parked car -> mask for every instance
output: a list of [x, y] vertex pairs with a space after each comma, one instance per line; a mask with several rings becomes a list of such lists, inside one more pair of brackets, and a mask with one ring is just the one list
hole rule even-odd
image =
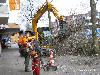
[[11, 47], [11, 39], [9, 38], [4, 38], [1, 40], [1, 44], [3, 49], [6, 48]]
[[11, 41], [9, 40], [6, 42], [5, 43], [6, 47], [11, 47]]

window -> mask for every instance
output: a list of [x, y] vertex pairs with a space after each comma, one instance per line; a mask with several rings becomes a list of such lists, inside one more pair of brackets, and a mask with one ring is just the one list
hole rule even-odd
[[6, 0], [0, 0], [0, 3], [6, 3]]

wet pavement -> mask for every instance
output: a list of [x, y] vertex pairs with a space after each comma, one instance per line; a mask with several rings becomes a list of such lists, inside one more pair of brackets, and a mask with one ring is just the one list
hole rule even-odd
[[[43, 71], [43, 69], [41, 69], [41, 75], [100, 75], [100, 56], [96, 57], [87, 57], [75, 56], [67, 55], [65, 56], [60, 56], [55, 58], [56, 66], [57, 64], [58, 70], [56, 71], [51, 71], [53, 70], [47, 71]], [[3, 50], [2, 54], [0, 58], [0, 75], [32, 75], [32, 72], [24, 72], [24, 58], [19, 56], [18, 49], [19, 48], [15, 48], [16, 46], [14, 48], [14, 46], [11, 48]], [[47, 58], [43, 58], [43, 60], [45, 59]]]

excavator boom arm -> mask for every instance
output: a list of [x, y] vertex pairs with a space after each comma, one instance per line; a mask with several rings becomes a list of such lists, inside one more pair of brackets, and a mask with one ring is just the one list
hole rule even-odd
[[52, 12], [54, 15], [58, 20], [62, 20], [62, 17], [58, 15], [58, 12], [56, 8], [50, 3], [46, 2], [46, 3], [42, 5], [42, 6], [36, 13], [36, 15], [35, 13], [32, 21], [32, 26], [33, 30], [36, 34], [36, 38], [38, 41], [38, 37], [37, 26], [38, 21], [45, 12], [48, 11]]
[[47, 4], [46, 3], [43, 5], [42, 6], [36, 13], [37, 14], [34, 14], [33, 20], [39, 20], [43, 14], [47, 11]]
[[58, 11], [52, 4], [48, 3], [48, 10], [53, 13], [55, 17], [59, 20], [60, 20], [60, 14], [59, 16]]
[[47, 4], [46, 4], [42, 5], [42, 6], [36, 13], [36, 15], [35, 13], [32, 21], [32, 26], [33, 30], [36, 34], [36, 38], [38, 41], [38, 37], [37, 26], [38, 21], [41, 17], [47, 10]]

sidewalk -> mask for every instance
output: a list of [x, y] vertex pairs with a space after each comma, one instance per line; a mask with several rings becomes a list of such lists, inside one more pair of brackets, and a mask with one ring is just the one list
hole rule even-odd
[[[6, 49], [4, 49], [1, 55], [0, 60], [0, 75], [33, 75], [32, 72], [25, 72], [24, 69], [24, 58], [19, 56], [18, 48], [15, 48], [18, 46], [14, 45], [13, 44], [12, 48]], [[52, 72], [52, 71], [47, 72], [43, 71], [43, 68], [41, 71], [41, 75], [59, 75], [59, 74], [57, 71], [53, 72], [55, 71]], [[62, 74], [63, 73], [60, 74], [60, 75]]]
[[[41, 75], [100, 75], [100, 55], [99, 57], [95, 57], [89, 58], [91, 57], [87, 57], [75, 56], [68, 55], [64, 56], [56, 57], [55, 61], [58, 66], [57, 65], [58, 69], [57, 71], [43, 71], [43, 69], [41, 69]], [[25, 72], [24, 69], [24, 58], [20, 57], [19, 54], [18, 49], [14, 47], [18, 47], [14, 45], [12, 48], [7, 49], [3, 50], [3, 51], [0, 58], [0, 75], [32, 75], [32, 72]], [[45, 58], [42, 59], [46, 60]]]
[[12, 48], [13, 49], [9, 48], [11, 49], [7, 49], [3, 50], [2, 55], [1, 53], [0, 64], [0, 75], [32, 75], [32, 73], [28, 72], [24, 72], [24, 66], [23, 61], [24, 63], [24, 58], [19, 57], [18, 49], [16, 49]]

